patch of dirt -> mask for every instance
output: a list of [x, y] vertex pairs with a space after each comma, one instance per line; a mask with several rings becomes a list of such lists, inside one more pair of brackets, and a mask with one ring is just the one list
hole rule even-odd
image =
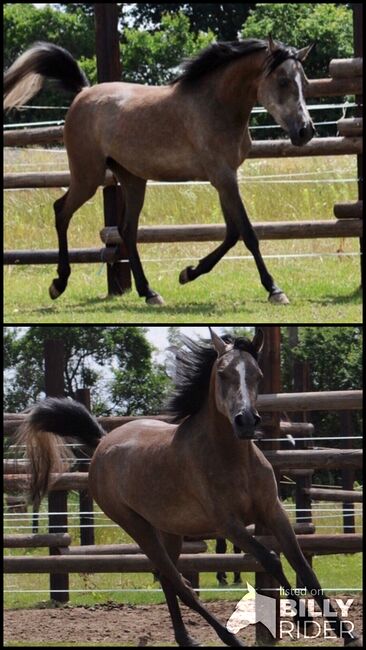
[[[68, 606], [52, 609], [28, 609], [4, 610], [4, 639], [5, 645], [15, 641], [26, 642], [34, 646], [41, 642], [51, 645], [56, 642], [63, 643], [108, 644], [150, 646], [157, 646], [167, 644], [175, 644], [170, 618], [166, 605], [131, 606], [111, 603], [92, 607]], [[213, 629], [198, 615], [182, 605], [181, 609], [189, 634], [203, 645], [221, 643]], [[225, 624], [235, 608], [235, 603], [226, 601], [207, 602], [207, 609]], [[358, 596], [352, 606], [349, 618], [354, 622], [356, 633], [361, 636], [362, 632], [362, 600]], [[297, 646], [311, 645], [318, 646], [324, 644], [330, 646], [344, 645], [341, 641], [334, 637], [324, 642], [322, 637], [307, 639], [300, 637]], [[250, 626], [237, 634], [247, 645], [255, 645], [255, 633], [254, 626]], [[291, 646], [296, 645], [295, 641], [287, 640]], [[345, 601], [347, 597], [338, 596]]]

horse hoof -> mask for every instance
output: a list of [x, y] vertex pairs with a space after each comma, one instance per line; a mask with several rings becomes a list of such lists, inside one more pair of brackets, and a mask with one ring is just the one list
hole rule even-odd
[[150, 305], [163, 305], [165, 304], [163, 299], [159, 294], [155, 294], [155, 295], [146, 298], [146, 303]]
[[52, 300], [54, 300], [58, 298], [61, 294], [62, 292], [59, 291], [56, 287], [54, 283], [53, 281], [49, 288], [49, 294]]
[[184, 284], [190, 282], [191, 280], [189, 277], [188, 273], [189, 269], [194, 269], [192, 268], [194, 267], [191, 266], [187, 267], [183, 270], [182, 271], [179, 276], [179, 282], [180, 284]]
[[269, 296], [268, 300], [272, 303], [275, 304], [290, 304], [289, 300], [284, 292], [278, 292], [280, 293], [275, 293]]

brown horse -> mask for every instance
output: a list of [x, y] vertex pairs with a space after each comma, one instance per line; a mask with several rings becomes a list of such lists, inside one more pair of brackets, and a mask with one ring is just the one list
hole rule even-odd
[[258, 241], [240, 197], [236, 171], [248, 155], [251, 145], [248, 123], [252, 108], [258, 99], [290, 137], [293, 144], [303, 146], [313, 137], [314, 127], [304, 101], [303, 85], [307, 83], [301, 63], [307, 56], [312, 46], [298, 50], [271, 39], [267, 41], [255, 39], [214, 44], [186, 63], [182, 73], [170, 85], [155, 87], [126, 83], [104, 83], [91, 87], [73, 57], [64, 49], [50, 43], [37, 43], [18, 58], [5, 74], [5, 108], [17, 107], [35, 95], [41, 87], [45, 78], [55, 78], [76, 95], [65, 120], [64, 137], [70, 168], [70, 186], [66, 194], [54, 203], [59, 250], [58, 278], [54, 279], [50, 288], [50, 297], [55, 300], [66, 288], [70, 271], [68, 254], [67, 229], [73, 213], [92, 197], [99, 185], [103, 185], [106, 169], [111, 169], [124, 192], [124, 211], [119, 216], [119, 233], [126, 245], [137, 291], [150, 304], [163, 304], [162, 297], [150, 288], [142, 267], [136, 245], [139, 216], [144, 202], [147, 179], [169, 181], [208, 180], [217, 190], [226, 225], [225, 240], [194, 267], [190, 266], [181, 272], [179, 280], [183, 284], [209, 272], [222, 257], [241, 237], [253, 256], [263, 285], [268, 292], [270, 302], [286, 304], [288, 299], [269, 274], [260, 252]]
[[[186, 339], [188, 349], [178, 354], [175, 391], [168, 410], [179, 424], [147, 419], [130, 422], [105, 435], [94, 418], [79, 403], [65, 399], [48, 399], [36, 406], [28, 418], [20, 438], [20, 443], [26, 442], [30, 464], [32, 498], [37, 504], [49, 487], [50, 473], [61, 468], [62, 438], [73, 436], [94, 450], [89, 473], [89, 490], [104, 512], [134, 538], [155, 566], [169, 607], [177, 643], [183, 646], [197, 645], [186, 631], [177, 598], [204, 618], [215, 630], [222, 641], [228, 646], [244, 646], [242, 642], [225, 628], [200, 602], [191, 586], [177, 571], [176, 564], [180, 554], [183, 536], [222, 536], [243, 550], [252, 553], [288, 592], [297, 601], [284, 574], [280, 558], [251, 536], [245, 526], [258, 522], [270, 529], [279, 542], [285, 556], [321, 607], [324, 602], [324, 595], [316, 576], [303, 555], [287, 515], [279, 499], [273, 469], [252, 439], [260, 419], [256, 407], [258, 384], [262, 374], [256, 361], [264, 339], [260, 329], [252, 341], [242, 338], [226, 342], [211, 331], [212, 345], [198, 344]], [[342, 627], [340, 620], [335, 614], [328, 619], [332, 629], [350, 645], [358, 645], [358, 638]], [[310, 618], [307, 614], [298, 621], [301, 626]]]

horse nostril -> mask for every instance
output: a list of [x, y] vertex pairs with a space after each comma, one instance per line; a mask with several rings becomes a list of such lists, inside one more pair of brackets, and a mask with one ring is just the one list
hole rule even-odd
[[235, 416], [234, 421], [235, 419], [235, 424], [239, 427], [243, 426], [245, 423], [245, 419], [242, 413], [239, 413]]
[[254, 414], [254, 422], [256, 427], [260, 423], [262, 419], [259, 415], [260, 414]]
[[302, 140], [303, 139], [306, 137], [306, 127], [302, 127], [299, 131], [299, 136]]

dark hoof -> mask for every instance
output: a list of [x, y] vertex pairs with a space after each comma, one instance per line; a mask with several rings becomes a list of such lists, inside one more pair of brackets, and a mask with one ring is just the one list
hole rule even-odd
[[184, 284], [190, 282], [192, 278], [189, 277], [189, 271], [193, 269], [195, 267], [191, 266], [188, 266], [190, 267], [187, 267], [183, 270], [182, 271], [179, 276], [179, 280], [180, 284]]
[[158, 293], [146, 298], [146, 303], [149, 305], [163, 305], [165, 304], [163, 299]]
[[59, 290], [55, 283], [58, 282], [54, 280], [50, 286], [49, 289], [49, 294], [52, 300], [54, 300], [58, 298], [63, 292], [63, 290]]
[[271, 303], [276, 304], [290, 304], [289, 300], [284, 292], [283, 293], [282, 291], [271, 294], [268, 299]]
[[177, 640], [178, 645], [182, 647], [199, 647], [202, 645], [201, 644], [191, 637], [189, 636], [184, 639], [180, 640]]

